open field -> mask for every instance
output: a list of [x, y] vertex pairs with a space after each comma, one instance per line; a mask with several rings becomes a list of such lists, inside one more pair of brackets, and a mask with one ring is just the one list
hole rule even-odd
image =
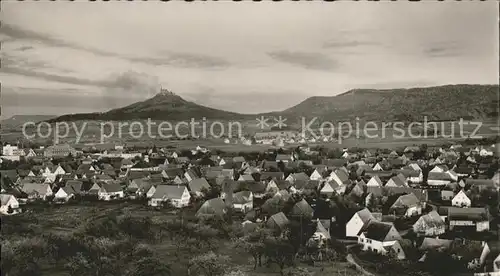
[[[335, 141], [310, 143], [307, 144], [321, 145], [331, 148], [359, 147], [368, 148], [394, 148], [409, 145], [427, 144], [432, 145], [464, 140], [470, 136], [487, 138], [499, 135], [498, 120], [488, 120], [481, 123], [480, 127], [476, 129], [476, 124], [464, 124], [461, 130], [457, 122], [430, 122], [429, 130], [436, 126], [439, 130], [439, 134], [429, 134], [425, 135], [422, 127], [413, 127], [403, 126], [396, 129], [391, 126], [378, 126], [377, 130], [370, 129], [357, 131], [353, 129], [350, 135], [347, 135], [348, 127], [344, 127], [339, 130], [323, 129], [323, 134], [335, 138]], [[101, 140], [107, 143], [124, 143], [139, 146], [149, 146], [153, 144], [162, 147], [174, 147], [180, 149], [190, 149], [198, 145], [230, 152], [238, 151], [263, 151], [274, 146], [257, 144], [246, 146], [232, 139], [231, 143], [225, 144], [223, 138], [211, 138], [209, 129], [212, 122], [207, 121], [208, 128], [205, 128], [206, 138], [174, 140], [170, 138], [160, 138], [153, 127], [151, 131], [152, 135], [148, 135], [146, 127], [146, 121], [142, 121], [144, 126], [143, 135], [137, 138], [140, 128], [129, 129], [125, 127], [119, 132], [119, 122], [113, 122], [113, 126], [107, 125], [101, 129], [101, 122], [92, 121], [84, 123], [80, 121], [71, 126], [66, 138], [62, 138], [58, 141], [73, 144], [77, 141], [76, 130], [83, 131], [78, 142], [82, 144], [89, 143], [100, 143], [101, 132], [109, 136]], [[54, 135], [45, 138], [35, 137], [31, 139], [23, 139], [23, 134], [20, 128], [16, 129], [2, 129], [0, 134], [5, 142], [29, 141], [44, 144], [52, 144], [54, 140]], [[254, 121], [245, 121], [241, 123], [241, 135], [252, 135], [259, 130], [256, 126]], [[184, 126], [178, 130], [182, 136], [194, 132], [188, 127]], [[204, 130], [200, 125], [194, 128], [195, 135], [203, 136]], [[237, 137], [240, 128], [233, 125], [232, 137]], [[36, 128], [27, 128], [26, 134], [35, 134]], [[231, 122], [226, 121], [222, 124], [228, 129]], [[286, 147], [295, 147], [300, 144], [286, 144]], [[311, 128], [317, 134], [321, 133], [318, 129]], [[52, 124], [53, 134], [56, 128]], [[64, 134], [63, 127], [59, 132]], [[114, 132], [112, 134], [110, 128], [114, 128]], [[161, 121], [155, 121], [157, 126]], [[309, 134], [308, 129], [304, 133]]]

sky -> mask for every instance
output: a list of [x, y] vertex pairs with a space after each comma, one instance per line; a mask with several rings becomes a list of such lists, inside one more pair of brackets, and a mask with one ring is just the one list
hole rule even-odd
[[312, 2], [249, 3], [239, 2], [99, 2], [2, 2], [0, 38], [2, 44], [0, 78], [2, 85], [1, 99], [2, 118], [23, 114], [59, 115], [73, 113], [104, 111], [153, 97], [162, 86], [186, 99], [206, 106], [243, 113], [255, 113], [282, 110], [313, 96], [333, 96], [355, 88], [403, 88], [453, 84], [498, 84], [499, 26], [497, 2], [336, 2], [332, 3]]

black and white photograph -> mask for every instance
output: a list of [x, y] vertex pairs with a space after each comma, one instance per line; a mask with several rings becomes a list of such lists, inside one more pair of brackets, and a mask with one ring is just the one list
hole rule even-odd
[[446, 276], [500, 276], [500, 178], [499, 1], [260, 1], [75, 1], [2, 1], [0, 12], [0, 86], [0, 200], [0, 276]]

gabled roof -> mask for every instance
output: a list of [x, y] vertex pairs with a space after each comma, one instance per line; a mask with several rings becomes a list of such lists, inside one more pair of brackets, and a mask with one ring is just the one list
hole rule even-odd
[[428, 180], [439, 180], [452, 181], [450, 175], [445, 172], [429, 172], [428, 176]]
[[105, 192], [110, 193], [118, 192], [122, 191], [122, 188], [120, 184], [118, 183], [103, 183], [101, 186], [101, 190], [102, 188]]
[[233, 157], [232, 162], [237, 163], [239, 163], [246, 162], [245, 158], [242, 156], [235, 156], [237, 157]]
[[344, 170], [338, 169], [339, 170], [335, 170], [334, 172], [337, 176], [337, 177], [343, 182], [338, 184], [340, 184], [349, 182], [349, 176]]
[[322, 164], [327, 166], [330, 167], [341, 167], [346, 165], [347, 164], [347, 160], [345, 159], [323, 159], [322, 162]]
[[391, 229], [395, 226], [389, 223], [380, 222], [373, 220], [371, 221], [370, 221], [366, 227], [362, 230], [365, 235], [366, 238], [378, 241], [385, 241], [386, 238]]
[[83, 182], [78, 180], [68, 180], [65, 185], [66, 188], [75, 193], [80, 193], [82, 190]]
[[21, 191], [27, 194], [28, 195], [38, 194], [39, 195], [45, 195], [49, 187], [50, 187], [49, 184], [29, 183], [24, 183], [21, 188]]
[[486, 187], [495, 187], [495, 185], [492, 179], [478, 179], [466, 178], [465, 181], [466, 185]]
[[309, 178], [306, 173], [302, 172], [298, 173], [294, 173], [289, 175], [290, 178], [290, 176], [296, 181], [308, 181], [309, 179]]
[[409, 177], [419, 177], [419, 176], [421, 172], [417, 170], [409, 169], [402, 169], [400, 170], [393, 170], [393, 173], [399, 174], [403, 175], [403, 176], [408, 178]]
[[366, 223], [370, 221], [375, 219], [372, 214], [369, 210], [370, 209], [365, 208], [355, 213], [361, 218], [361, 220], [365, 223]]
[[252, 192], [250, 191], [239, 191], [241, 192], [234, 193], [232, 199], [233, 203], [238, 204], [244, 204], [250, 202], [252, 202]]
[[453, 240], [449, 240], [437, 238], [427, 238], [427, 237], [423, 239], [422, 243], [419, 248], [419, 250], [425, 251], [430, 250], [442, 249], [446, 249], [450, 248], [451, 244], [452, 244]]
[[306, 199], [302, 199], [302, 200], [296, 203], [293, 207], [290, 213], [291, 216], [304, 217], [308, 218], [312, 218], [314, 211], [310, 205], [304, 200]]
[[276, 161], [292, 161], [292, 159], [293, 159], [291, 154], [277, 154], [276, 159]]
[[16, 170], [0, 170], [0, 179], [1, 177], [5, 177], [7, 178], [13, 182], [15, 182], [17, 179], [18, 175]]
[[412, 193], [405, 195], [401, 195], [391, 207], [392, 208], [397, 208], [404, 207], [408, 208], [411, 207], [416, 206], [421, 203], [420, 202], [418, 198]]
[[488, 212], [486, 208], [465, 208], [453, 207], [449, 207], [448, 210], [448, 220], [461, 220], [482, 221], [488, 221], [490, 217]]
[[273, 228], [279, 228], [276, 230], [284, 230], [285, 227], [289, 224], [289, 220], [288, 219], [282, 211], [271, 216], [266, 223], [268, 227]]
[[383, 186], [383, 182], [381, 180], [378, 175], [373, 176], [370, 180], [369, 180], [367, 184], [371, 181], [373, 182], [374, 180], [376, 184], [377, 183], [379, 187]]
[[393, 176], [391, 179], [394, 184], [399, 187], [403, 187], [406, 186], [405, 183], [405, 181], [401, 179], [401, 178], [397, 176]]
[[224, 202], [221, 198], [214, 198], [209, 200], [205, 201], [196, 214], [197, 217], [214, 216], [222, 216], [226, 213], [227, 209], [226, 206]]
[[255, 181], [254, 177], [252, 175], [248, 174], [244, 174], [240, 175], [240, 176], [238, 180], [242, 179], [240, 180], [242, 181]]
[[261, 172], [260, 175], [260, 181], [267, 180], [275, 178], [275, 179], [280, 180], [284, 179], [284, 173], [282, 172]]
[[261, 164], [261, 168], [266, 169], [274, 168], [277, 169], [278, 167], [278, 165], [276, 161], [272, 161], [264, 160]]
[[195, 178], [197, 179], [193, 179], [188, 185], [191, 192], [201, 192], [203, 188], [204, 189], [209, 189], [210, 187], [210, 185], [205, 178]]
[[[330, 239], [331, 237], [329, 232], [325, 227], [322, 222], [318, 219], [316, 223], [316, 228], [315, 232], [318, 232], [324, 235], [326, 239]], [[326, 221], [329, 225], [330, 221], [328, 220], [323, 220]]]
[[153, 194], [152, 198], [158, 199], [162, 199], [166, 198], [171, 199], [181, 199], [186, 187], [182, 185], [160, 185], [156, 186], [154, 194]]
[[433, 210], [427, 214], [420, 217], [421, 218], [419, 219], [424, 221], [426, 226], [431, 227], [445, 227], [445, 222], [437, 212]]
[[1, 206], [3, 206], [7, 204], [11, 197], [13, 197], [13, 195], [9, 194], [0, 194], [0, 198]]

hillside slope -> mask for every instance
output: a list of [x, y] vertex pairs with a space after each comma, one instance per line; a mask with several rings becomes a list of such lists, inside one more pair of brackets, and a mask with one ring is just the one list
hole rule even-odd
[[51, 120], [52, 121], [94, 120], [114, 120], [118, 121], [122, 120], [145, 119], [150, 118], [153, 120], [190, 120], [192, 117], [198, 120], [204, 117], [208, 119], [232, 119], [244, 116], [237, 113], [229, 112], [199, 105], [185, 100], [179, 96], [169, 91], [164, 90], [153, 97], [144, 101], [135, 103], [121, 108], [115, 109], [102, 113], [89, 113], [65, 115]]
[[310, 97], [297, 105], [283, 111], [252, 115], [242, 114], [215, 109], [187, 101], [175, 94], [164, 90], [152, 98], [121, 108], [111, 110], [107, 112], [65, 115], [48, 121], [101, 120], [130, 120], [137, 119], [170, 120], [174, 121], [206, 118], [226, 120], [253, 119], [260, 115], [271, 116], [284, 116], [292, 120], [301, 117], [311, 118], [316, 117], [335, 121], [350, 120], [358, 117], [362, 120], [383, 121], [403, 121], [422, 120], [426, 115], [429, 120], [455, 120], [459, 118], [470, 119], [480, 119], [498, 117], [499, 113], [499, 85], [447, 85], [443, 86], [421, 88], [377, 90], [371, 89], [355, 89], [336, 96]]
[[382, 121], [397, 120], [405, 121], [420, 120], [425, 116], [430, 120], [444, 120], [498, 117], [499, 95], [499, 85], [448, 85], [435, 87], [381, 90], [363, 89], [355, 89], [339, 95], [330, 97], [312, 97], [278, 114], [290, 117], [304, 116], [309, 118], [316, 117], [327, 119], [349, 120], [358, 117], [364, 120]]
[[35, 123], [51, 119], [57, 117], [54, 115], [15, 115], [7, 119], [3, 120], [0, 121], [2, 128], [15, 128], [21, 126], [25, 123], [27, 122], [31, 122]]

